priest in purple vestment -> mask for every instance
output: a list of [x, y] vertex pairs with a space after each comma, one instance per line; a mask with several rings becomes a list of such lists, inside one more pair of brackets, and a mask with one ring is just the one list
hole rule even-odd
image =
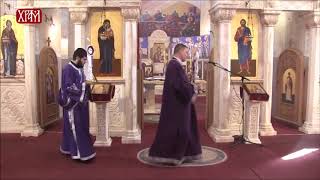
[[189, 162], [195, 160], [199, 160], [202, 154], [198, 131], [195, 107], [196, 94], [195, 93], [193, 84], [190, 83], [184, 70], [183, 71], [182, 63], [187, 59], [189, 50], [188, 47], [182, 44], [177, 44], [174, 49], [174, 55], [172, 60], [168, 63], [166, 73], [163, 91], [160, 119], [156, 136], [149, 152], [149, 157], [151, 161], [158, 163], [163, 163], [173, 165], [179, 165], [185, 162]]
[[93, 144], [89, 132], [89, 108], [88, 103], [90, 88], [85, 82], [85, 77], [83, 67], [86, 62], [87, 57], [87, 53], [83, 48], [79, 48], [74, 51], [73, 58], [69, 63], [64, 66], [62, 74], [61, 87], [59, 93], [58, 100], [59, 104], [63, 107], [63, 129], [62, 142], [60, 147], [60, 151], [64, 154], [70, 155], [72, 159], [76, 159], [84, 161], [94, 158], [96, 154], [93, 149]]

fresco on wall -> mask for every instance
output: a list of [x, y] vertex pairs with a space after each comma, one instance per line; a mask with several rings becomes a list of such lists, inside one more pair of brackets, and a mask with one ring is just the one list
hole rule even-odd
[[[190, 50], [196, 48], [199, 54], [199, 58], [202, 59], [208, 59], [209, 57], [210, 49], [210, 36], [208, 35], [204, 35], [202, 36], [182, 37], [174, 37], [170, 38], [169, 50], [169, 54], [173, 55], [174, 48], [178, 43], [182, 43], [188, 46]], [[139, 49], [140, 47], [139, 53], [140, 59], [147, 59], [148, 57], [148, 38], [146, 37], [139, 37]]]
[[184, 2], [177, 2], [173, 4], [170, 2], [165, 2], [153, 1], [155, 2], [142, 3], [142, 13], [140, 18], [139, 27], [139, 37], [145, 37], [150, 36], [153, 31], [158, 30], [162, 30], [166, 32], [168, 36], [174, 37], [187, 36], [196, 36], [200, 35], [200, 9], [194, 5]]
[[144, 59], [148, 58], [148, 38], [146, 37], [140, 37], [139, 40], [139, 51], [140, 59]]
[[[204, 59], [205, 59], [209, 58], [210, 38], [210, 36], [208, 35], [205, 35], [201, 36], [183, 37], [175, 37], [171, 38], [170, 47], [169, 45], [171, 54], [173, 54], [174, 48], [179, 42], [188, 46], [190, 50], [195, 49], [197, 50], [199, 54], [199, 58]], [[190, 57], [191, 55], [191, 50], [190, 52]]]

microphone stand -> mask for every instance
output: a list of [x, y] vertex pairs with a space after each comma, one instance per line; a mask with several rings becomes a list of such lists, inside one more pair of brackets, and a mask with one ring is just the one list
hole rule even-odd
[[247, 78], [242, 75], [238, 74], [235, 73], [226, 68], [220, 64], [215, 62], [210, 62], [209, 60], [209, 63], [216, 67], [225, 71], [231, 74], [232, 75], [236, 76], [241, 78], [240, 95], [242, 104], [242, 133], [241, 135], [237, 135], [233, 136], [234, 138], [234, 143], [232, 147], [233, 147], [239, 144], [244, 144], [248, 143], [257, 145], [262, 146], [263, 146], [262, 144], [258, 144], [250, 141], [245, 138], [244, 135], [244, 128], [245, 130], [244, 123], [245, 123], [244, 118], [244, 113], [245, 109], [244, 104], [243, 90], [244, 84], [244, 80], [250, 81], [251, 80]]

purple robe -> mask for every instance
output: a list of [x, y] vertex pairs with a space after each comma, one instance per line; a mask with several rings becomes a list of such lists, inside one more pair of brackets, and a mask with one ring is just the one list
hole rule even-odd
[[197, 125], [197, 121], [195, 107], [191, 100], [195, 92], [193, 85], [189, 82], [184, 70], [178, 60], [174, 59], [168, 63], [164, 85], [163, 91], [161, 112], [160, 115], [160, 119], [156, 136], [154, 141], [150, 149], [149, 154], [150, 160], [156, 162], [173, 164], [177, 165], [189, 160], [195, 160], [201, 158], [201, 154], [202, 154]]
[[95, 155], [91, 138], [89, 132], [89, 109], [88, 102], [90, 87], [85, 84], [85, 78], [84, 73], [82, 68], [79, 68], [70, 62], [64, 68], [62, 74], [62, 83], [58, 99], [59, 104], [63, 107], [63, 130], [62, 143], [60, 147], [60, 151], [65, 154], [70, 154], [73, 159], [88, 160], [94, 157]]

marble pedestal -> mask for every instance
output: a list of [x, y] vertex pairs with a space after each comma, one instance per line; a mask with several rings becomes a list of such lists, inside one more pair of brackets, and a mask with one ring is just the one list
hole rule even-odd
[[94, 144], [94, 146], [111, 146], [112, 140], [110, 137], [109, 132], [109, 122], [110, 118], [109, 114], [108, 105], [107, 103], [96, 103], [96, 111], [97, 127], [96, 140]]
[[247, 93], [245, 91], [244, 93], [245, 113], [244, 125], [244, 129], [243, 131], [244, 135], [244, 139], [250, 142], [258, 144], [261, 144], [261, 142], [259, 138], [259, 130], [260, 104], [264, 103], [261, 101], [255, 101], [249, 100], [249, 97]]
[[149, 83], [145, 83], [144, 87], [145, 87], [146, 90], [145, 95], [146, 99], [145, 110], [144, 112], [147, 114], [151, 113], [155, 113], [156, 112], [156, 108], [154, 107], [156, 107], [155, 96], [155, 85], [157, 84]]
[[145, 121], [152, 122], [158, 122], [160, 118], [160, 110], [161, 106], [158, 104], [156, 104], [156, 86], [163, 85], [164, 81], [155, 80], [153, 81], [144, 81], [144, 86], [146, 90], [145, 95], [146, 99], [146, 103], [144, 106], [144, 117]]

